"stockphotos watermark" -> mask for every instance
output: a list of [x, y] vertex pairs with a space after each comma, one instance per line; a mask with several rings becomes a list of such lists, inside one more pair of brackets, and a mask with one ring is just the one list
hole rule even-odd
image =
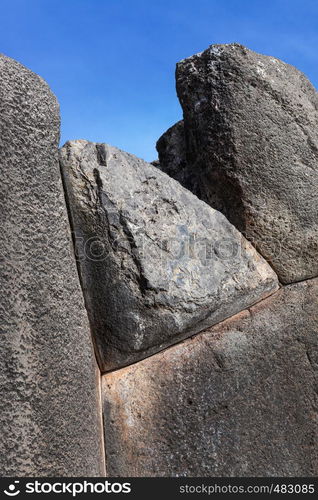
[[146, 258], [150, 255], [155, 255], [158, 262], [169, 260], [179, 261], [184, 260], [196, 260], [207, 266], [214, 259], [227, 261], [239, 258], [246, 252], [246, 248], [250, 244], [256, 249], [261, 248], [266, 249], [266, 257], [270, 260], [287, 253], [290, 258], [300, 258], [310, 248], [314, 251], [318, 251], [317, 243], [313, 241], [311, 237], [302, 240], [302, 244], [291, 244], [283, 234], [278, 238], [261, 235], [257, 238], [250, 237], [246, 240], [244, 233], [235, 233], [216, 238], [198, 237], [193, 231], [185, 235], [176, 237], [160, 237], [152, 238], [142, 234], [131, 236], [117, 236], [111, 239], [94, 236], [87, 238], [73, 234], [74, 249], [77, 262], [84, 260], [95, 262], [105, 262], [111, 255], [132, 253], [138, 255], [138, 258]]
[[23, 485], [20, 486], [20, 480], [15, 480], [3, 490], [4, 494], [8, 497], [15, 497], [21, 494], [65, 494], [72, 495], [72, 497], [85, 494], [128, 494], [132, 492], [131, 483], [127, 482], [113, 482], [108, 480], [97, 482], [93, 482], [86, 480], [73, 482], [63, 481], [50, 482], [46, 481], [35, 480], [31, 482], [27, 482]]
[[[35, 242], [31, 237], [23, 231], [19, 231], [19, 238], [13, 238], [7, 249], [7, 254], [13, 262], [25, 263], [31, 260], [37, 260], [41, 263], [44, 257], [53, 253], [62, 261], [65, 256], [75, 255], [77, 261], [105, 262], [114, 256], [126, 255], [130, 253], [141, 259], [151, 255], [155, 258], [158, 263], [168, 261], [200, 261], [202, 265], [210, 265], [212, 260], [228, 261], [238, 258], [245, 252], [247, 243], [243, 234], [235, 233], [218, 238], [198, 237], [195, 233], [190, 231], [186, 234], [169, 238], [164, 235], [159, 235], [153, 238], [143, 234], [127, 235], [112, 235], [112, 237], [95, 235], [84, 237], [72, 232], [73, 244], [67, 240], [56, 239], [47, 235], [41, 234]], [[317, 243], [310, 238], [292, 246], [286, 236], [282, 235], [278, 238], [259, 235], [258, 239], [249, 237], [249, 243], [256, 248], [266, 249], [266, 255], [267, 261], [278, 257], [284, 252], [291, 258], [299, 258], [310, 248], [312, 252], [318, 251]]]
[[33, 495], [41, 495], [48, 498], [57, 495], [72, 498], [92, 498], [92, 495], [119, 495], [123, 494], [138, 499], [142, 498], [146, 495], [152, 498], [154, 491], [163, 498], [197, 498], [197, 496], [207, 496], [211, 498], [220, 498], [224, 495], [233, 494], [239, 498], [252, 498], [256, 495], [268, 496], [277, 494], [286, 496], [295, 495], [299, 496], [305, 494], [309, 498], [317, 496], [318, 480], [312, 477], [308, 478], [288, 478], [284, 477], [266, 478], [262, 477], [220, 478], [187, 478], [161, 477], [108, 479], [104, 478], [22, 478], [0, 478], [0, 498], [16, 497], [33, 499]]
[[156, 242], [143, 235], [134, 237], [118, 237], [112, 241], [104, 241], [98, 237], [93, 236], [87, 239], [77, 236], [75, 240], [76, 258], [78, 261], [85, 260], [99, 262], [106, 261], [110, 255], [122, 253], [126, 254], [130, 251], [134, 253], [138, 252], [138, 258], [145, 258], [149, 255], [155, 255], [157, 261], [161, 261], [172, 260], [176, 261], [187, 260], [198, 260], [202, 263], [210, 261], [216, 258], [220, 260], [230, 260], [240, 256], [242, 249], [242, 240], [226, 237], [220, 238], [213, 241], [207, 238], [197, 238], [193, 232], [186, 236], [178, 238], [174, 237], [158, 239]]

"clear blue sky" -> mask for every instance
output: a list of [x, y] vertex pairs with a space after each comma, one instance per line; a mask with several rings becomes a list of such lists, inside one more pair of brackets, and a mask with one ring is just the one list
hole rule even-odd
[[85, 138], [90, 140], [107, 142], [151, 161], [156, 158], [155, 143], [161, 134], [182, 116], [175, 90], [174, 72], [176, 61], [203, 50], [213, 43], [239, 42], [258, 52], [275, 56], [295, 65], [309, 76], [316, 88], [318, 80], [318, 0], [312, 0], [89, 0], [1, 0], [0, 52], [16, 59], [46, 79], [59, 99], [62, 119], [62, 143], [69, 139]]

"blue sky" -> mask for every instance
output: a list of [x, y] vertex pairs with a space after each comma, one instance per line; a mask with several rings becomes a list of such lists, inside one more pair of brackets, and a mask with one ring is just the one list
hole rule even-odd
[[174, 74], [176, 61], [203, 50], [213, 43], [239, 42], [258, 52], [275, 56], [295, 65], [306, 73], [316, 87], [318, 82], [318, 0], [312, 0], [169, 0], [1, 0], [0, 52], [16, 59], [46, 79], [57, 96], [61, 105], [62, 131], [61, 144], [70, 139], [83, 138], [112, 144], [150, 161], [156, 158], [155, 142], [166, 129], [183, 116], [176, 96]]

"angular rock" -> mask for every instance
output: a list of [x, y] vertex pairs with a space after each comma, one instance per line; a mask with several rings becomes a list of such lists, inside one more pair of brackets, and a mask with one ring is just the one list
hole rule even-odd
[[[158, 152], [159, 160], [159, 164], [155, 165], [161, 170], [181, 183], [185, 187], [187, 187], [187, 177], [190, 171], [187, 164], [186, 155], [185, 138], [184, 123], [182, 119], [165, 132], [156, 143], [156, 148]], [[191, 182], [189, 187], [192, 187]]]
[[183, 188], [175, 181], [146, 162], [108, 145], [80, 141], [69, 142], [61, 149], [61, 163], [67, 191], [76, 241], [81, 277], [91, 324], [95, 335], [102, 370], [107, 370], [139, 360], [232, 315], [277, 289], [277, 277], [268, 265], [222, 214], [212, 209]]
[[[167, 150], [182, 151], [182, 137], [176, 144], [176, 136], [170, 133], [171, 147], [167, 144], [159, 153], [161, 168], [177, 179], [204, 201], [222, 212], [247, 238], [270, 263], [284, 284], [318, 276], [318, 204], [317, 200], [318, 180], [318, 101], [317, 92], [303, 74], [293, 67], [274, 58], [255, 53], [237, 44], [211, 46], [205, 51], [182, 61], [177, 66], [177, 90], [184, 114], [184, 121], [187, 163], [180, 167], [172, 154], [170, 166]], [[181, 174], [175, 173], [180, 168]]]
[[202, 477], [281, 476], [285, 477], [318, 476], [318, 421], [317, 417], [318, 349], [318, 279], [287, 286], [253, 307], [195, 337], [130, 367], [105, 375], [103, 379], [108, 472], [112, 476], [195, 476]]
[[0, 363], [0, 426], [1, 430], [0, 451], [0, 476], [98, 476], [104, 473], [101, 426], [97, 371], [87, 317], [78, 278], [58, 164], [59, 112], [57, 101], [41, 78], [11, 59], [0, 54], [0, 201], [1, 227], [0, 252], [1, 260], [0, 283], [2, 292], [0, 300], [1, 334]]

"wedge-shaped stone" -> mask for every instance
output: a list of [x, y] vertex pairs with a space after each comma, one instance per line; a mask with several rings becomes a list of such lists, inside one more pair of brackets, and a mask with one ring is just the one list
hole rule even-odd
[[66, 144], [61, 151], [61, 161], [75, 236], [82, 282], [91, 323], [95, 336], [102, 369], [107, 370], [139, 360], [232, 315], [277, 289], [277, 277], [269, 266], [223, 215], [199, 200], [175, 181], [146, 162], [108, 145], [75, 141]]
[[[174, 125], [158, 142], [160, 167], [213, 207], [221, 211], [247, 238], [270, 263], [284, 284], [318, 276], [318, 93], [302, 73], [295, 68], [272, 57], [260, 55], [237, 44], [211, 46], [205, 51], [182, 61], [177, 66], [177, 91], [184, 114], [184, 133], [180, 134], [180, 127]], [[188, 160], [180, 162], [185, 141], [183, 157]]]
[[318, 476], [317, 388], [318, 376], [318, 279], [285, 287], [255, 306], [195, 337], [141, 362], [103, 377], [108, 472], [112, 476], [203, 476], [207, 477], [276, 476]]

